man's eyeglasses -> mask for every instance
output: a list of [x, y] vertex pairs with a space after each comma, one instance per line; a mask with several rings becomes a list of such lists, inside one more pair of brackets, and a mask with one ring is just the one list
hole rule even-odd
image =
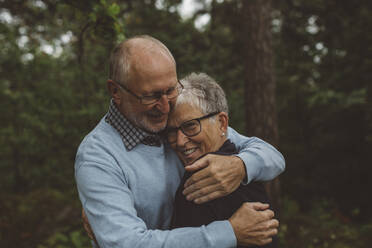
[[168, 99], [169, 100], [173, 99], [180, 95], [184, 87], [178, 79], [177, 81], [177, 85], [174, 87], [172, 87], [167, 90], [163, 92], [154, 92], [153, 94], [149, 95], [139, 96], [127, 88], [127, 87], [120, 83], [116, 82], [112, 80], [114, 82], [119, 85], [120, 88], [126, 91], [138, 99], [139, 99], [140, 103], [145, 105], [149, 105], [155, 103], [159, 101], [163, 95], [166, 95]]
[[179, 127], [168, 127], [165, 131], [165, 136], [167, 139], [169, 143], [175, 143], [177, 139], [177, 136], [178, 130], [181, 130], [183, 134], [187, 136], [188, 137], [196, 136], [197, 135], [201, 132], [202, 128], [201, 124], [201, 120], [209, 118], [220, 113], [221, 112], [214, 112], [207, 115], [197, 118], [183, 122]]

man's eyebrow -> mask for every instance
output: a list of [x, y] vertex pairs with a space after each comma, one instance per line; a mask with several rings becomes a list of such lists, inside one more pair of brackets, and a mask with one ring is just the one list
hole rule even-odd
[[143, 93], [143, 97], [144, 96], [148, 95], [147, 96], [155, 95], [161, 93], [166, 92], [171, 89], [175, 89], [177, 87], [177, 83], [175, 86], [168, 87], [168, 88], [164, 90], [152, 91], [146, 91]]
[[166, 90], [162, 91], [158, 90], [160, 91], [155, 91], [147, 92], [143, 93], [143, 96], [150, 96], [162, 94], [164, 92], [168, 91], [169, 89], [169, 88]]
[[147, 92], [142, 94], [142, 96], [155, 96], [160, 94], [162, 92], [160, 91], [153, 91], [155, 92], [151, 92], [147, 93]]

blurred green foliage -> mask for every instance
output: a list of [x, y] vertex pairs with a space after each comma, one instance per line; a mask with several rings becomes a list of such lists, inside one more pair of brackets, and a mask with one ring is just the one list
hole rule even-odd
[[[2, 45], [0, 52], [0, 154], [1, 158], [0, 167], [0, 247], [89, 247], [89, 241], [82, 229], [78, 196], [75, 188], [73, 167], [76, 150], [83, 137], [92, 129], [107, 110], [109, 98], [105, 88], [107, 77], [107, 61], [113, 45], [131, 35], [147, 33], [163, 41], [175, 55], [179, 77], [193, 71], [203, 71], [216, 78], [226, 91], [230, 106], [230, 124], [244, 134], [244, 55], [241, 19], [241, 1], [213, 1], [202, 8], [187, 20], [182, 20], [176, 10], [182, 0], [151, 1], [71, 0], [16, 0], [12, 1], [0, 1], [0, 41]], [[368, 247], [372, 236], [372, 203], [366, 192], [372, 188], [372, 156], [372, 92], [370, 84], [372, 80], [372, 33], [366, 30], [372, 21], [372, 2], [366, 0], [357, 2], [288, 0], [274, 2], [273, 22], [274, 46], [280, 138], [280, 150], [286, 158], [287, 170], [281, 177], [283, 200], [281, 215], [280, 241], [283, 247], [317, 247], [344, 248]], [[201, 29], [195, 28], [194, 21], [204, 14], [210, 14], [210, 22]]]
[[310, 212], [301, 212], [301, 208], [297, 202], [288, 198], [283, 198], [283, 207], [281, 219], [281, 224], [279, 233], [280, 247], [324, 248], [364, 248], [368, 247], [372, 240], [372, 223], [363, 224], [357, 223], [353, 223], [351, 219], [343, 215], [337, 208], [333, 202], [324, 199], [313, 203], [310, 207]]

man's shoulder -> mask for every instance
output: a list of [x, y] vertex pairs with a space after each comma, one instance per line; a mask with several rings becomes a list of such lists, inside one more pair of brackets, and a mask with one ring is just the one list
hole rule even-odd
[[105, 122], [104, 117], [91, 132], [86, 135], [80, 144], [77, 153], [76, 158], [76, 162], [80, 163], [86, 161], [92, 160], [97, 162], [101, 159], [105, 160], [106, 159], [111, 156], [112, 153], [122, 145], [121, 137], [109, 124]]
[[106, 122], [104, 118], [102, 118], [99, 123], [95, 126], [95, 128], [90, 131], [84, 138], [79, 147], [84, 146], [96, 144], [104, 144], [108, 142], [113, 142], [115, 141], [115, 137], [120, 138], [120, 137], [114, 128], [113, 128]]

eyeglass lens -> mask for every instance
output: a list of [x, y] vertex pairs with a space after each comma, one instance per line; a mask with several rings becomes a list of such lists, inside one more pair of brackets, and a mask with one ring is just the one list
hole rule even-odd
[[166, 95], [168, 99], [172, 99], [176, 97], [180, 94], [182, 90], [182, 86], [178, 85], [176, 87], [169, 89], [164, 93], [162, 92], [156, 92], [155, 94], [148, 96], [143, 96], [142, 99], [141, 98], [143, 104], [150, 104], [155, 102], [159, 100], [162, 96], [162, 95]]
[[175, 142], [177, 138], [177, 133], [179, 128], [183, 133], [183, 134], [189, 137], [195, 136], [195, 135], [199, 134], [201, 130], [201, 126], [199, 121], [197, 120], [191, 120], [186, 122], [185, 122], [178, 128], [169, 128], [167, 132], [167, 138], [170, 143], [174, 143]]

